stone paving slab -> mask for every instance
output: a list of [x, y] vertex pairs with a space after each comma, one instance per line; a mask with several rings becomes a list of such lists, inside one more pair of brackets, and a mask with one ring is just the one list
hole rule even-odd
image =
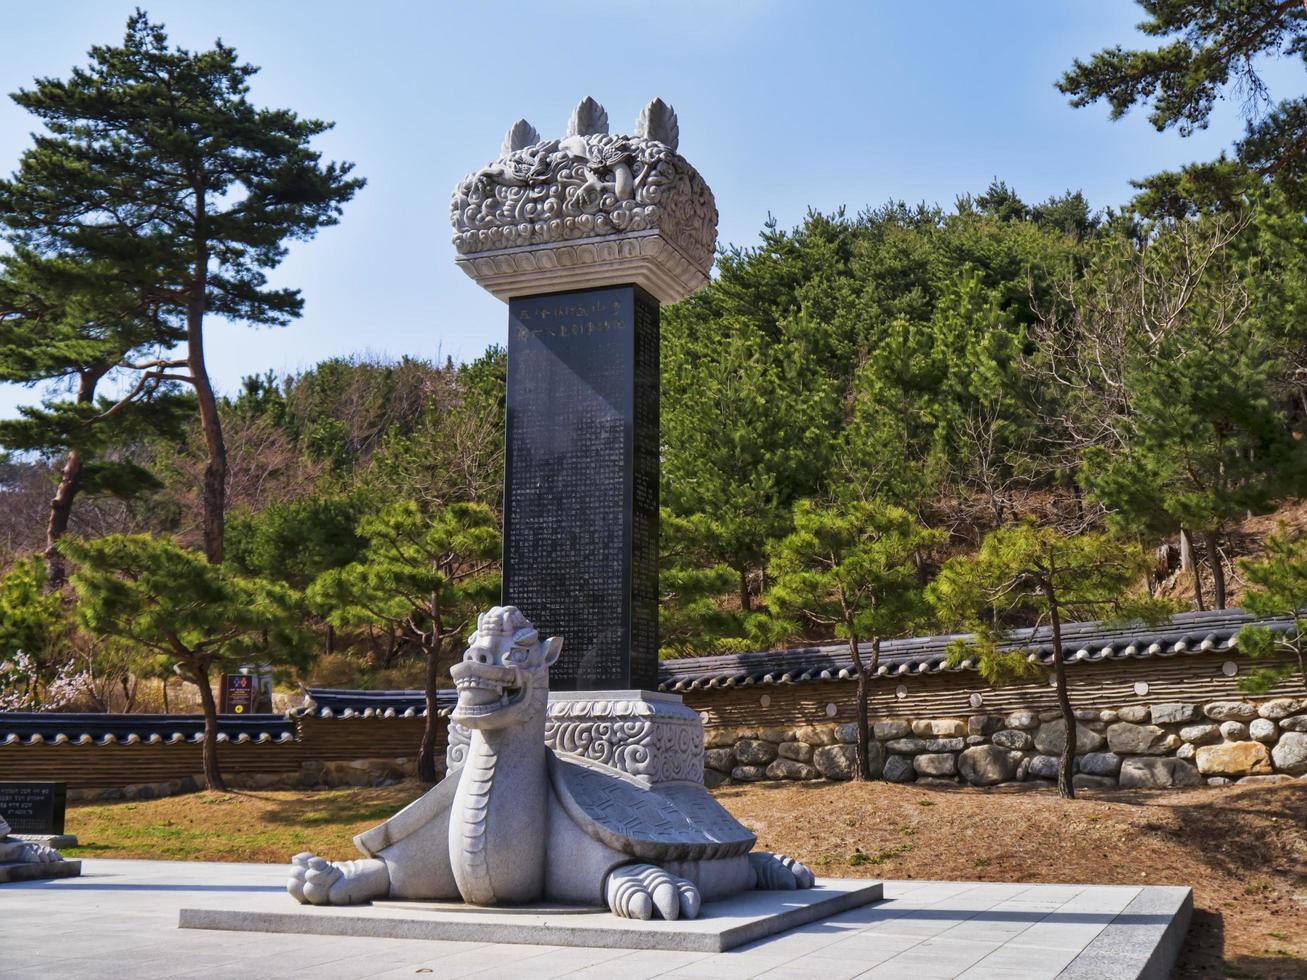
[[0, 980], [208, 977], [412, 980], [419, 975], [441, 980], [468, 977], [531, 980], [570, 977], [640, 980], [647, 977], [731, 980], [760, 977], [834, 980], [869, 977], [927, 980], [937, 976], [973, 980], [1028, 980], [1093, 977], [1098, 980], [1169, 976], [1188, 927], [1192, 893], [1186, 888], [898, 881], [884, 882], [884, 901], [851, 910], [719, 953], [562, 947], [543, 944], [509, 944], [177, 929], [179, 909], [204, 905], [291, 900], [284, 894], [285, 866], [86, 859], [82, 877], [0, 886]]
[[549, 909], [469, 910], [444, 903], [397, 902], [345, 908], [294, 905], [288, 896], [261, 896], [231, 901], [221, 907], [181, 908], [179, 928], [255, 932], [548, 945], [572, 947], [719, 952], [881, 900], [884, 886], [876, 881], [825, 879], [815, 888], [789, 891], [751, 891], [704, 905], [695, 920], [626, 920], [604, 911], [564, 912]]

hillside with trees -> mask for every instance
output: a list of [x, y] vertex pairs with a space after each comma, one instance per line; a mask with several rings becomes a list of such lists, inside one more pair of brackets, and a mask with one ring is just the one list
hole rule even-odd
[[[1120, 567], [1097, 583], [1063, 583], [1065, 612], [1224, 607], [1252, 586], [1283, 598], [1307, 568], [1301, 538], [1307, 477], [1307, 225], [1303, 220], [1302, 99], [1257, 117], [1231, 157], [1141, 179], [1130, 202], [1091, 202], [1075, 190], [1030, 202], [1000, 179], [944, 205], [893, 201], [856, 212], [810, 213], [792, 229], [768, 219], [755, 244], [723, 247], [710, 286], [662, 314], [662, 652], [669, 657], [970, 626], [990, 651], [1004, 629], [1047, 620], [1048, 603], [1005, 601], [1000, 586], [1031, 555], [1114, 555]], [[169, 47], [163, 28], [137, 13], [121, 46], [93, 48], [89, 67], [15, 95], [48, 129], [0, 185], [0, 380], [56, 384], [0, 431], [0, 708], [159, 708], [160, 680], [180, 676], [197, 683], [234, 658], [278, 665], [284, 680], [355, 686], [438, 685], [476, 607], [495, 594], [502, 499], [505, 354], [497, 345], [470, 363], [334, 358], [294, 376], [249, 376], [237, 391], [215, 392], [205, 371], [203, 329], [208, 317], [287, 327], [301, 312], [299, 292], [266, 285], [288, 243], [335, 224], [362, 181], [311, 148], [328, 123], [253, 107], [244, 96], [254, 70], [223, 45], [198, 54]], [[1259, 57], [1300, 57], [1307, 48], [1307, 6], [1279, 4], [1266, 24], [1229, 24], [1249, 6], [1204, 0], [1195, 27], [1155, 20], [1153, 35], [1182, 34], [1168, 56], [1115, 49], [1074, 65], [1060, 84], [1078, 106], [1105, 98], [1115, 114], [1151, 102], [1157, 128], [1201, 126], [1240, 62], [1228, 44], [1256, 45]], [[147, 582], [176, 582], [165, 609]], [[100, 177], [83, 189], [90, 159]]]

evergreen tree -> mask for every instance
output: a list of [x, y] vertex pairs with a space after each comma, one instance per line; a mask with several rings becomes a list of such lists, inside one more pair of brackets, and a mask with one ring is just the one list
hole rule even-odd
[[336, 628], [373, 624], [402, 630], [420, 644], [425, 660], [426, 721], [418, 762], [418, 777], [430, 783], [437, 780], [435, 745], [441, 723], [436, 692], [475, 614], [498, 597], [500, 541], [495, 515], [483, 504], [453, 504], [425, 516], [414, 501], [402, 501], [360, 519], [357, 532], [365, 547], [359, 560], [323, 573], [308, 590], [310, 604]]
[[1283, 530], [1263, 542], [1265, 554], [1262, 558], [1240, 562], [1240, 569], [1249, 587], [1242, 600], [1243, 608], [1256, 617], [1284, 617], [1292, 620], [1288, 630], [1281, 632], [1257, 624], [1241, 627], [1236, 640], [1238, 651], [1256, 662], [1287, 653], [1292, 659], [1289, 663], [1256, 667], [1239, 681], [1242, 690], [1255, 694], [1265, 694], [1293, 675], [1296, 668], [1301, 683], [1307, 686], [1307, 538], [1293, 538]]
[[[273, 505], [257, 513], [237, 512], [229, 516], [227, 527], [227, 562], [246, 574], [282, 583], [302, 592], [327, 571], [344, 567], [360, 557], [365, 543], [355, 530], [365, 508], [364, 495], [324, 494]], [[335, 653], [335, 627], [327, 621], [324, 648], [326, 654]]]
[[[40, 407], [21, 406], [20, 419], [0, 421], [0, 445], [61, 460], [58, 486], [50, 503], [46, 529], [45, 554], [50, 585], [58, 587], [65, 579], [65, 565], [56, 543], [67, 530], [78, 493], [130, 496], [157, 485], [156, 479], [120, 451], [145, 432], [175, 432], [181, 413], [189, 407], [162, 376], [177, 363], [163, 353], [183, 337], [136, 296], [121, 290], [95, 266], [57, 256], [42, 256], [24, 247], [0, 260], [0, 380], [19, 383], [70, 382], [74, 397], [47, 396]], [[107, 382], [123, 390], [110, 397], [96, 391]]]
[[237, 574], [230, 566], [210, 563], [204, 554], [180, 547], [168, 539], [147, 535], [112, 535], [89, 541], [66, 540], [63, 547], [78, 565], [70, 579], [78, 597], [77, 615], [83, 626], [97, 635], [109, 637], [132, 653], [142, 648], [155, 657], [155, 670], [165, 677], [170, 669], [198, 688], [205, 722], [202, 756], [206, 783], [210, 789], [225, 790], [217, 753], [217, 708], [211, 683], [215, 672], [229, 672], [247, 664], [302, 668], [308, 663], [310, 647], [300, 625], [303, 610], [301, 595], [283, 584]]
[[763, 565], [767, 540], [785, 534], [793, 501], [821, 486], [830, 460], [838, 413], [835, 384], [804, 359], [801, 345], [765, 345], [739, 334], [721, 338], [714, 352], [675, 350], [664, 372], [662, 496], [671, 510], [680, 515], [701, 515], [699, 548], [711, 563], [728, 565], [736, 572], [740, 610], [751, 611], [755, 591], [749, 576]]
[[[1267, 58], [1307, 58], [1307, 4], [1300, 0], [1136, 0], [1147, 16], [1138, 29], [1161, 42], [1158, 48], [1128, 50], [1119, 45], [1098, 52], [1086, 62], [1077, 59], [1057, 85], [1078, 108], [1104, 99], [1111, 107], [1111, 118], [1118, 119], [1140, 102], [1150, 106], [1149, 120], [1159, 132], [1174, 128], [1184, 137], [1207, 127], [1217, 101], [1232, 95], [1242, 101], [1248, 129], [1236, 148], [1240, 160], [1281, 183], [1302, 201], [1307, 193], [1307, 95], [1299, 94], [1275, 103], [1261, 74]], [[1190, 169], [1200, 179], [1206, 175], [1201, 167]]]
[[1134, 365], [1128, 376], [1134, 406], [1125, 448], [1120, 454], [1094, 453], [1088, 457], [1085, 478], [1089, 487], [1113, 512], [1116, 523], [1145, 533], [1186, 527], [1201, 532], [1213, 576], [1214, 605], [1225, 608], [1227, 588], [1219, 544], [1228, 527], [1250, 513], [1267, 513], [1280, 499], [1300, 493], [1307, 476], [1307, 448], [1293, 435], [1273, 394], [1275, 359], [1248, 323], [1221, 330], [1207, 329], [1162, 344], [1155, 358]]
[[43, 701], [43, 683], [52, 679], [64, 659], [58, 650], [67, 632], [67, 623], [61, 593], [43, 589], [45, 576], [39, 559], [31, 558], [17, 562], [0, 577], [0, 711], [6, 703], [39, 710]]
[[211, 562], [222, 561], [227, 459], [217, 400], [207, 373], [204, 339], [206, 317], [216, 315], [253, 324], [284, 325], [301, 313], [302, 299], [296, 289], [268, 287], [266, 272], [284, 259], [287, 240], [312, 238], [319, 228], [336, 223], [342, 207], [362, 185], [346, 164], [323, 164], [309, 142], [330, 127], [287, 110], [257, 109], [248, 99], [249, 81], [258, 69], [239, 62], [235, 50], [218, 42], [208, 52], [170, 48], [164, 29], [139, 10], [130, 17], [122, 46], [93, 46], [88, 67], [74, 69], [68, 79], [43, 78], [13, 96], [16, 103], [39, 118], [48, 129], [23, 156], [14, 179], [0, 182], [0, 216], [16, 244], [43, 253], [54, 253], [90, 267], [185, 336], [185, 358], [172, 359], [158, 379], [182, 381], [195, 389], [207, 459], [203, 480], [203, 549]]
[[914, 507], [945, 483], [961, 496], [983, 500], [993, 524], [1002, 523], [1010, 510], [1009, 491], [1018, 476], [1021, 453], [1033, 423], [1033, 415], [1021, 398], [1025, 384], [1020, 373], [1021, 329], [1003, 312], [994, 291], [985, 288], [977, 271], [967, 266], [944, 289], [928, 322], [893, 321], [854, 379], [852, 416], [846, 427], [840, 455], [854, 491], [864, 496], [886, 496]]
[[701, 514], [684, 517], [662, 507], [659, 530], [659, 633], [660, 655], [664, 657], [689, 656], [745, 651], [751, 648], [748, 630], [750, 616], [731, 601], [739, 586], [738, 572], [727, 564], [715, 563], [703, 543], [712, 539], [712, 518]]
[[1077, 724], [1068, 689], [1061, 628], [1063, 623], [1099, 619], [1158, 619], [1170, 610], [1164, 603], [1135, 598], [1131, 590], [1141, 582], [1148, 564], [1140, 548], [1103, 534], [1086, 534], [1072, 537], [1026, 522], [988, 533], [976, 554], [950, 558], [929, 588], [929, 596], [942, 622], [972, 630], [974, 635], [951, 645], [948, 663], [956, 667], [967, 658], [977, 659], [982, 676], [993, 685], [1016, 678], [1039, 676], [1043, 671], [1014, 640], [1011, 627], [1030, 623], [1049, 628], [1053, 657], [1053, 677], [1066, 735], [1059, 765], [1058, 786], [1062, 797], [1073, 798], [1072, 766], [1077, 742]]
[[[804, 630], [801, 619], [832, 629], [846, 640], [857, 681], [857, 729], [855, 778], [862, 780], [873, 778], [869, 766], [868, 679], [877, 672], [882, 640], [903, 635], [925, 619], [928, 607], [917, 569], [917, 556], [940, 543], [943, 535], [920, 526], [903, 508], [878, 502], [860, 502], [845, 506], [823, 506], [812, 501], [801, 501], [794, 507], [793, 532], [770, 547], [768, 607], [781, 621], [781, 632], [799, 636]], [[869, 644], [870, 662], [863, 662], [862, 642]]]

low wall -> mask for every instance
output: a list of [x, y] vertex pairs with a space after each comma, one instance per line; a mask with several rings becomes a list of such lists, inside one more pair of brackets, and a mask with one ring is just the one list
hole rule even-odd
[[[1174, 701], [1077, 710], [1075, 786], [1084, 787], [1158, 788], [1307, 779], [1307, 698], [1279, 697], [1255, 700]], [[1055, 781], [1067, 731], [1059, 710], [1022, 708], [1006, 713], [975, 713], [950, 717], [897, 715], [874, 720], [869, 752], [873, 777], [901, 783], [993, 785]], [[846, 722], [785, 726], [709, 725], [705, 735], [705, 782], [710, 786], [767, 780], [851, 779], [854, 769], [855, 724]]]
[[[379, 781], [411, 774], [426, 719], [419, 717], [377, 717], [325, 718], [308, 715], [295, 720], [295, 738], [282, 741], [219, 741], [219, 763], [228, 784], [234, 787], [267, 788], [275, 786], [374, 785]], [[119, 790], [137, 797], [144, 786], [150, 796], [193, 790], [203, 784], [202, 747], [198, 741], [152, 742], [140, 736], [136, 740], [43, 742], [0, 745], [0, 780], [63, 781], [69, 788], [69, 798], [105, 798], [102, 790]], [[436, 758], [444, 760], [444, 724], [440, 726]]]

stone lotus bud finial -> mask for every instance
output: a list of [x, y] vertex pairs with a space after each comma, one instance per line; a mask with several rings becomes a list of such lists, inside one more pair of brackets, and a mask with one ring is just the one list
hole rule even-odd
[[679, 129], [677, 117], [674, 109], [659, 98], [655, 98], [642, 110], [636, 123], [635, 136], [660, 142], [674, 150], [678, 149], [679, 137]]
[[603, 107], [591, 97], [587, 96], [578, 103], [570, 117], [565, 137], [608, 134], [608, 114]]
[[500, 151], [501, 158], [506, 156], [510, 153], [533, 145], [541, 141], [538, 131], [528, 122], [524, 119], [519, 119], [506, 133]]

